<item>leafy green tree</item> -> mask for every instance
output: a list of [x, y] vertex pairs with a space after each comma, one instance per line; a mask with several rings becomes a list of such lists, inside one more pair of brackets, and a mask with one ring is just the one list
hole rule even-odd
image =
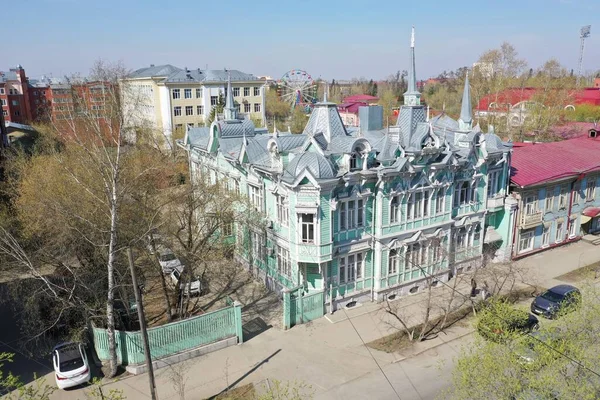
[[[600, 372], [597, 367], [600, 363], [600, 337], [597, 333], [600, 329], [600, 290], [592, 285], [584, 285], [581, 304], [574, 303], [561, 317], [553, 321], [543, 321], [540, 330], [525, 336], [508, 330], [501, 342], [485, 340], [481, 337], [476, 338], [474, 343], [462, 349], [452, 375], [452, 387], [443, 397], [450, 399], [554, 399], [597, 399], [600, 393]], [[511, 317], [501, 310], [496, 314], [491, 313], [480, 318], [486, 318], [491, 325], [504, 326], [511, 323]]]
[[222, 114], [225, 106], [225, 98], [224, 96], [221, 92], [218, 97], [217, 105], [213, 106], [209, 114], [207, 121], [207, 126], [210, 126], [212, 123], [216, 118], [218, 114]]

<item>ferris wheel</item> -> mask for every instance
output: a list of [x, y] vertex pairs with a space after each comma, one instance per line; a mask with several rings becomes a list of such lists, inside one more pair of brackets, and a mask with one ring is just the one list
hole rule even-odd
[[294, 69], [284, 74], [278, 83], [281, 89], [281, 96], [282, 100], [290, 104], [291, 107], [302, 106], [306, 107], [316, 103], [316, 90], [317, 86], [310, 74], [305, 71]]

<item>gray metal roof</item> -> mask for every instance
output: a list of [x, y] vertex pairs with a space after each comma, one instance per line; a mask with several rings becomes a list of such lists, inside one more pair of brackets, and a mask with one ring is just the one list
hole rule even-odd
[[153, 66], [138, 69], [129, 75], [129, 78], [140, 78], [163, 77], [167, 77], [178, 71], [181, 71], [181, 69], [169, 64]]
[[326, 102], [316, 104], [304, 129], [303, 134], [314, 136], [319, 133], [322, 133], [327, 141], [331, 141], [331, 138], [338, 136], [349, 136], [339, 114], [337, 107], [334, 103], [324, 103]]
[[300, 147], [304, 144], [307, 139], [307, 135], [297, 134], [280, 134], [280, 135], [272, 138], [276, 140], [278, 151], [281, 152], [288, 152], [292, 150]]
[[0, 82], [2, 82], [18, 80], [16, 72], [12, 70], [8, 70], [10, 71], [0, 71]]
[[308, 170], [316, 179], [330, 179], [336, 177], [336, 170], [329, 160], [320, 154], [313, 152], [305, 152], [295, 157], [288, 165], [284, 174], [284, 178], [289, 181], [294, 179], [300, 175], [304, 170]]
[[229, 75], [232, 82], [241, 81], [257, 81], [261, 82], [263, 81], [251, 74], [244, 73], [238, 70], [201, 70], [203, 69], [182, 70], [178, 70], [169, 75], [165, 82], [197, 82], [210, 83], [215, 82], [219, 83], [223, 82], [227, 82]]
[[218, 124], [221, 137], [253, 137], [255, 134], [255, 127], [253, 122], [249, 119], [242, 120], [235, 120], [219, 121]]
[[207, 127], [193, 127], [188, 129], [187, 133], [188, 141], [190, 145], [199, 147], [206, 151], [210, 138], [210, 129]]

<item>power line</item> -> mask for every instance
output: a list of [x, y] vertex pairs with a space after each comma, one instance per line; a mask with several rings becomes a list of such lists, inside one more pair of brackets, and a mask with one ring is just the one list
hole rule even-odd
[[[362, 337], [347, 314], [345, 309], [343, 309], [344, 313], [354, 330], [361, 341], [363, 345], [367, 350], [379, 369], [398, 399], [401, 400], [400, 396], [385, 373], [376, 359], [373, 355], [370, 349], [364, 341]], [[412, 381], [411, 384], [412, 386]], [[414, 389], [414, 384], [413, 387]]]
[[[558, 350], [549, 344], [536, 337], [529, 332], [525, 335], [543, 344], [551, 350], [575, 363], [586, 370], [599, 377], [600, 375], [586, 366], [582, 362], [578, 361]], [[401, 255], [400, 256], [403, 260], [408, 262], [419, 269], [425, 276], [429, 275], [429, 278], [436, 278], [433, 274], [428, 273], [423, 267]], [[447, 284], [447, 282], [441, 281], [437, 281], [450, 288], [454, 292], [458, 294], [468, 300], [471, 300], [471, 297], [464, 294], [460, 292], [455, 288]], [[505, 323], [509, 322], [501, 316], [496, 313], [495, 316]], [[382, 244], [382, 246], [388, 249], [392, 249], [388, 245]]]

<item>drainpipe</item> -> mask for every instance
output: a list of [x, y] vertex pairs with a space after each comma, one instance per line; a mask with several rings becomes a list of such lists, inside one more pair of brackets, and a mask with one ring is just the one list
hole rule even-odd
[[569, 205], [567, 216], [567, 221], [565, 235], [564, 240], [568, 240], [569, 239], [569, 235], [571, 222], [571, 215], [573, 203], [574, 194], [574, 190], [576, 183], [581, 181], [585, 174], [580, 174], [571, 184], [570, 196]]
[[371, 228], [373, 232], [371, 235], [372, 239], [372, 277], [373, 275], [371, 290], [371, 302], [374, 302], [374, 296], [375, 274], [375, 267], [376, 269], [375, 260], [375, 247], [376, 235], [375, 228], [377, 205], [377, 195], [379, 191], [377, 189], [379, 182], [377, 182], [375, 186], [375, 190], [373, 194], [372, 209], [372, 217]]

